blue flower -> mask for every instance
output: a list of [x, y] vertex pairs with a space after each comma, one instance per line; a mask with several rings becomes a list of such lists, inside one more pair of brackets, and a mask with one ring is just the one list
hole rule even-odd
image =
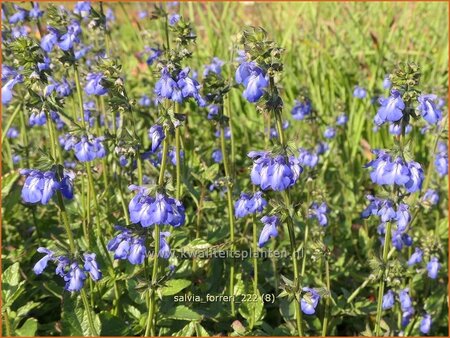
[[442, 111], [436, 107], [435, 101], [437, 100], [437, 96], [432, 94], [427, 95], [423, 94], [418, 97], [419, 104], [418, 109], [423, 118], [430, 124], [435, 124], [439, 122], [442, 118]]
[[356, 86], [354, 87], [353, 96], [357, 98], [364, 99], [366, 97], [367, 93], [365, 89], [359, 86]]
[[121, 167], [124, 167], [128, 165], [128, 160], [125, 155], [121, 155], [119, 159], [119, 163]]
[[407, 165], [409, 172], [409, 180], [405, 184], [406, 191], [410, 193], [414, 193], [422, 188], [422, 183], [424, 179], [424, 172], [419, 163], [412, 161], [407, 164]]
[[209, 73], [210, 72], [217, 74], [221, 74], [222, 68], [223, 64], [224, 66], [224, 61], [220, 60], [218, 57], [214, 57], [212, 60], [211, 64], [205, 66], [204, 73], [203, 71], [203, 76], [206, 77]]
[[436, 155], [434, 165], [435, 165], [435, 169], [439, 175], [441, 177], [446, 176], [448, 173], [448, 154], [445, 152], [441, 152]]
[[270, 238], [274, 238], [278, 236], [278, 231], [277, 227], [279, 223], [279, 220], [277, 216], [263, 216], [260, 221], [264, 223], [264, 227], [261, 233], [259, 238], [258, 245], [260, 248], [264, 246], [268, 241]]
[[45, 125], [47, 120], [47, 117], [45, 112], [44, 111], [36, 112], [33, 111], [29, 118], [29, 125], [32, 127], [36, 125], [41, 126]]
[[403, 112], [405, 105], [402, 99], [400, 92], [396, 90], [392, 90], [390, 98], [385, 99], [381, 97], [379, 101], [382, 107], [379, 108], [375, 117], [375, 122], [378, 126], [386, 122], [396, 122], [400, 120], [403, 116]]
[[94, 253], [84, 253], [84, 258], [85, 262], [84, 267], [85, 271], [88, 272], [92, 280], [97, 281], [101, 279], [102, 278], [102, 274], [100, 270], [99, 269], [96, 259], [96, 254]]
[[102, 86], [101, 82], [104, 77], [102, 73], [89, 73], [86, 78], [86, 82], [85, 91], [88, 95], [103, 95], [107, 93], [108, 89]]
[[402, 314], [402, 321], [401, 323], [402, 327], [406, 327], [409, 323], [415, 312], [414, 308], [412, 306], [403, 310], [402, 308], [403, 313]]
[[320, 299], [320, 295], [319, 294], [315, 289], [307, 287], [302, 288], [302, 289], [305, 293], [300, 301], [301, 305], [302, 312], [308, 315], [310, 315], [314, 314], [317, 306]]
[[235, 217], [238, 218], [242, 218], [248, 215], [250, 212], [248, 205], [251, 198], [248, 194], [241, 192], [239, 199], [235, 202], [234, 206], [235, 210]]
[[148, 107], [150, 106], [152, 102], [150, 98], [146, 95], [142, 95], [140, 99], [138, 100], [138, 104], [143, 107]]
[[414, 265], [422, 262], [423, 251], [419, 248], [417, 247], [416, 246], [415, 251], [410, 257], [407, 263], [409, 267]]
[[34, 265], [33, 270], [36, 275], [40, 274], [44, 271], [47, 266], [48, 262], [54, 258], [54, 252], [48, 249], [41, 247], [37, 248], [37, 252], [41, 253], [45, 253], [45, 256], [43, 257]]
[[75, 155], [80, 162], [88, 162], [93, 160], [97, 158], [97, 152], [98, 150], [94, 143], [90, 141], [87, 137], [83, 136], [79, 142], [73, 145], [73, 149], [75, 153]]
[[383, 200], [378, 211], [377, 215], [380, 216], [382, 222], [388, 222], [393, 220], [396, 219], [397, 215], [396, 211], [394, 210], [394, 206], [392, 201], [388, 200]]
[[[402, 128], [401, 124], [397, 123], [391, 123], [389, 126], [389, 132], [390, 134], [399, 136], [402, 132]], [[412, 131], [412, 127], [409, 123], [405, 128], [405, 134], [408, 134]]]
[[5, 83], [2, 88], [2, 104], [6, 105], [12, 100], [13, 96], [13, 89], [16, 84], [19, 83], [23, 82], [23, 76], [19, 74]]
[[213, 104], [208, 106], [208, 113], [207, 117], [209, 120], [214, 119], [217, 115], [218, 117], [219, 110], [219, 106]]
[[21, 195], [23, 200], [28, 203], [35, 203], [40, 202], [45, 205], [49, 202], [53, 195], [60, 187], [60, 183], [56, 180], [55, 173], [51, 171], [43, 172], [37, 170], [33, 170], [25, 169], [20, 171], [21, 174], [27, 176], [22, 191]]
[[371, 195], [367, 195], [366, 198], [371, 202], [361, 214], [362, 219], [363, 218], [367, 218], [371, 216], [377, 216], [380, 208], [383, 203], [383, 200], [380, 199]]
[[324, 137], [328, 139], [334, 138], [336, 134], [336, 132], [335, 128], [331, 127], [327, 127], [325, 131], [324, 132]]
[[14, 139], [18, 137], [19, 136], [19, 132], [17, 128], [13, 126], [11, 126], [6, 133], [6, 137], [10, 139]]
[[406, 230], [408, 225], [411, 220], [411, 215], [409, 211], [409, 206], [403, 203], [400, 203], [397, 210], [396, 215], [397, 225], [397, 229], [402, 232]]
[[250, 213], [262, 212], [265, 207], [267, 204], [267, 202], [262, 196], [263, 193], [261, 191], [257, 191], [253, 196], [248, 202], [247, 206]]
[[84, 18], [85, 16], [86, 18], [89, 14], [91, 9], [91, 5], [90, 1], [78, 1], [74, 7], [74, 11], [73, 12], [78, 15], [79, 15]]
[[412, 301], [409, 295], [409, 288], [405, 288], [405, 289], [399, 291], [399, 300], [401, 305], [401, 309], [402, 311], [406, 311], [411, 308], [412, 308]]
[[80, 41], [79, 36], [81, 32], [81, 28], [79, 23], [76, 21], [72, 21], [72, 22], [67, 28], [67, 32], [58, 38], [58, 46], [64, 51], [68, 51], [72, 48], [73, 48], [74, 43], [79, 43]]
[[268, 86], [268, 81], [261, 70], [257, 67], [255, 71], [254, 69], [246, 80], [247, 84], [245, 89], [243, 95], [248, 101], [253, 103], [258, 101], [264, 93], [263, 89]]
[[42, 37], [40, 45], [43, 50], [49, 53], [58, 42], [59, 38], [59, 31], [51, 26], [47, 26], [47, 29], [48, 33]]
[[432, 322], [431, 315], [427, 313], [425, 313], [422, 318], [421, 322], [420, 323], [420, 332], [424, 334], [428, 334], [430, 331]]
[[64, 197], [68, 199], [72, 199], [74, 195], [73, 192], [73, 181], [75, 177], [75, 175], [73, 172], [64, 170], [64, 176], [60, 183], [60, 187], [61, 193]]
[[159, 59], [159, 58], [163, 53], [163, 51], [158, 48], [150, 48], [147, 50], [151, 53], [150, 54], [147, 59], [146, 62], [149, 66], [153, 64], [155, 61]]
[[168, 259], [171, 255], [171, 252], [170, 247], [167, 242], [167, 238], [170, 236], [170, 232], [160, 232], [160, 245], [159, 254], [158, 254], [160, 258]]
[[135, 197], [131, 200], [129, 204], [130, 218], [133, 223], [139, 223], [144, 227], [148, 227], [155, 224], [165, 225], [166, 224], [176, 227], [183, 225], [185, 221], [185, 211], [183, 205], [177, 200], [162, 194], [157, 193], [155, 198], [145, 195], [146, 191], [144, 187], [130, 186], [128, 189], [138, 191]]
[[318, 203], [314, 202], [310, 207], [308, 218], [316, 218], [319, 223], [319, 225], [323, 227], [328, 225], [328, 221], [327, 215], [328, 211], [328, 208], [326, 203], [322, 203], [319, 205]]
[[[18, 10], [17, 11], [9, 17], [9, 23], [13, 24], [24, 21], [27, 17], [28, 15], [28, 11], [19, 6], [18, 6], [14, 4], [14, 9]], [[3, 9], [2, 10], [3, 12]]]
[[181, 103], [182, 99], [181, 93], [176, 83], [171, 76], [166, 67], [161, 70], [161, 77], [155, 85], [155, 89], [154, 91], [160, 99], [169, 99]]
[[132, 239], [131, 234], [129, 230], [119, 226], [114, 227], [121, 232], [107, 243], [107, 249], [110, 251], [114, 251], [114, 259], [127, 259], [130, 249], [130, 243]]
[[41, 10], [40, 9], [39, 4], [37, 2], [33, 2], [33, 7], [29, 12], [29, 17], [32, 18], [36, 19], [42, 17], [44, 12]]
[[80, 269], [78, 263], [74, 262], [70, 265], [70, 269], [69, 273], [65, 276], [66, 284], [65, 289], [72, 292], [76, 291], [80, 291], [84, 285], [84, 281], [85, 281], [87, 277], [84, 271]]
[[80, 48], [75, 51], [74, 52], [74, 56], [76, 60], [78, 60], [84, 57], [92, 48], [92, 46], [90, 45], [88, 46], [79, 46], [82, 48]]
[[382, 303], [382, 309], [385, 310], [391, 309], [393, 307], [395, 299], [394, 297], [394, 293], [392, 290], [388, 290], [388, 292], [383, 296]]
[[212, 159], [213, 159], [215, 163], [221, 163], [223, 158], [222, 153], [220, 149], [214, 149], [212, 153]]
[[173, 26], [177, 24], [180, 19], [181, 18], [179, 14], [171, 14], [169, 17], [169, 25]]
[[[200, 96], [199, 92], [200, 86], [198, 82], [194, 79], [193, 79], [188, 76], [190, 71], [189, 67], [185, 67], [178, 75], [178, 79], [177, 84], [182, 93], [183, 98], [187, 98], [191, 97], [196, 100], [198, 105], [202, 107], [206, 105], [204, 99]], [[172, 96], [172, 100], [177, 101]]]
[[131, 264], [138, 265], [143, 264], [146, 256], [147, 255], [147, 251], [145, 246], [145, 242], [143, 238], [134, 238], [131, 243], [128, 254], [128, 260]]
[[247, 78], [250, 76], [252, 69], [256, 67], [256, 64], [253, 62], [244, 62], [240, 64], [236, 70], [235, 75], [235, 80], [238, 84], [242, 84], [246, 85], [247, 82]]
[[432, 189], [428, 189], [425, 193], [422, 199], [423, 202], [429, 205], [437, 205], [439, 201], [439, 195], [436, 191]]
[[273, 159], [272, 163], [268, 170], [269, 179], [271, 188], [276, 191], [281, 191], [286, 189], [295, 183], [293, 173], [290, 167], [286, 162], [284, 156], [279, 155]]
[[441, 265], [438, 261], [438, 258], [436, 257], [431, 257], [430, 261], [427, 264], [428, 277], [429, 277], [432, 279], [436, 279], [438, 275], [438, 273], [441, 267]]
[[311, 151], [311, 152], [303, 148], [299, 148], [299, 155], [298, 160], [301, 165], [310, 167], [311, 168], [315, 167], [317, 165], [319, 158], [317, 154]]
[[345, 125], [348, 121], [348, 116], [344, 113], [342, 113], [342, 114], [338, 116], [336, 120], [336, 124], [341, 126]]
[[152, 145], [151, 151], [154, 152], [158, 149], [161, 143], [165, 138], [165, 135], [164, 130], [162, 126], [158, 124], [154, 124], [150, 129], [148, 134], [150, 139], [151, 139]]
[[390, 88], [392, 83], [391, 82], [389, 75], [386, 75], [383, 80], [383, 81], [382, 85], [384, 89], [388, 89]]
[[329, 150], [329, 145], [325, 142], [319, 142], [316, 147], [317, 156], [318, 155], [324, 154], [327, 151]]
[[307, 98], [305, 98], [301, 100], [295, 100], [295, 102], [294, 106], [291, 111], [291, 113], [292, 117], [296, 120], [302, 120], [306, 117], [310, 115], [312, 110], [312, 105], [311, 101]]

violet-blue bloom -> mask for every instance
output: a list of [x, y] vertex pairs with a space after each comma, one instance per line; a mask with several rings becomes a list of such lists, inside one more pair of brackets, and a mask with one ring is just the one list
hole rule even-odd
[[49, 261], [53, 260], [54, 254], [54, 252], [48, 249], [43, 247], [38, 247], [37, 252], [46, 254], [45, 255], [44, 257], [43, 257], [34, 265], [33, 270], [36, 275], [40, 274], [44, 271], [47, 266]]
[[325, 131], [324, 132], [324, 137], [328, 139], [334, 138], [336, 134], [336, 132], [335, 128], [331, 127], [327, 127]]
[[428, 189], [425, 193], [422, 199], [423, 202], [429, 205], [437, 205], [439, 202], [439, 196], [438, 192], [432, 189]]
[[423, 252], [420, 248], [416, 247], [414, 252], [410, 257], [407, 262], [408, 266], [412, 266], [414, 265], [422, 262]]
[[438, 273], [441, 267], [441, 265], [438, 260], [438, 258], [433, 256], [427, 264], [427, 268], [428, 276], [429, 277], [432, 279], [436, 279], [438, 275]]
[[424, 334], [428, 334], [430, 331], [432, 322], [431, 315], [427, 313], [425, 313], [422, 318], [421, 322], [420, 323], [420, 332]]
[[85, 281], [87, 277], [84, 271], [80, 269], [78, 263], [74, 262], [70, 265], [70, 269], [69, 273], [65, 276], [66, 284], [65, 289], [72, 292], [76, 291], [80, 291], [84, 285], [84, 281]]
[[316, 309], [317, 306], [320, 299], [320, 295], [319, 294], [315, 289], [307, 287], [305, 287], [301, 289], [305, 293], [300, 301], [301, 305], [302, 312], [308, 315], [311, 315], [315, 313]]
[[211, 156], [215, 163], [221, 163], [223, 159], [222, 153], [220, 149], [214, 149]]
[[394, 292], [391, 290], [387, 290], [389, 291], [385, 294], [384, 295], [382, 301], [382, 309], [385, 310], [391, 309], [393, 307], [395, 300], [394, 296]]
[[354, 87], [353, 96], [360, 99], [364, 99], [365, 98], [367, 94], [366, 90], [363, 87], [357, 86]]
[[278, 236], [278, 231], [277, 227], [279, 223], [279, 218], [276, 216], [262, 216], [261, 221], [264, 225], [263, 231], [262, 229], [259, 239], [258, 244], [260, 248], [262, 247], [268, 242], [270, 238], [274, 238]]
[[167, 238], [170, 236], [170, 232], [161, 232], [160, 235], [160, 247], [158, 255], [160, 258], [167, 259], [171, 256], [171, 252], [169, 244], [167, 242]]
[[295, 100], [295, 102], [294, 106], [291, 111], [291, 113], [292, 117], [296, 120], [302, 120], [306, 117], [310, 115], [312, 110], [312, 105], [311, 101], [307, 98], [306, 97], [303, 101]]
[[94, 253], [84, 253], [84, 258], [85, 262], [84, 267], [85, 271], [88, 272], [92, 280], [97, 281], [101, 279], [102, 278], [102, 274], [98, 266], [96, 259], [96, 254]]
[[47, 29], [48, 33], [42, 37], [40, 44], [41, 48], [48, 53], [52, 51], [53, 47], [58, 43], [59, 37], [59, 31], [55, 28], [51, 26], [47, 26]]
[[320, 226], [325, 227], [323, 226], [327, 226], [328, 222], [328, 218], [327, 215], [328, 211], [328, 207], [326, 203], [322, 202], [319, 206], [319, 204], [315, 202], [313, 202], [311, 206], [310, 206], [308, 218], [314, 218], [318, 221]]
[[433, 94], [423, 94], [418, 97], [419, 104], [418, 109], [423, 118], [430, 124], [437, 124], [442, 118], [442, 111], [437, 107], [435, 103], [437, 99], [437, 96]]
[[67, 28], [67, 32], [58, 38], [58, 46], [64, 51], [69, 51], [72, 47], [73, 49], [74, 44], [80, 42], [80, 40], [79, 36], [81, 32], [81, 28], [79, 22], [78, 22], [74, 20]]
[[150, 139], [151, 139], [152, 145], [152, 149], [151, 147], [152, 152], [155, 152], [159, 147], [161, 143], [165, 138], [165, 135], [164, 130], [162, 126], [158, 124], [154, 124], [150, 129], [148, 134]]
[[381, 106], [378, 110], [375, 118], [375, 122], [378, 126], [386, 122], [396, 122], [400, 120], [403, 116], [403, 112], [405, 105], [402, 99], [400, 92], [397, 90], [392, 90], [390, 97], [386, 99], [381, 97], [379, 101]]
[[105, 95], [108, 91], [108, 89], [102, 86], [101, 82], [104, 77], [105, 76], [101, 73], [89, 73], [86, 78], [85, 92], [89, 95], [100, 95], [98, 96]]

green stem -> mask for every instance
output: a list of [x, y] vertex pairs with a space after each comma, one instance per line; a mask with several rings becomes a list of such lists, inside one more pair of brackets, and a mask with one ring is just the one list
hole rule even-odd
[[182, 194], [181, 187], [181, 143], [180, 126], [175, 129], [175, 134], [176, 154], [176, 198], [178, 201], [181, 197], [181, 192]]
[[20, 111], [22, 106], [21, 104], [18, 104], [5, 126], [5, 128], [2, 132], [2, 133], [1, 141], [3, 145], [6, 135], [12, 124], [17, 115]]
[[[383, 271], [381, 278], [379, 282], [379, 287], [378, 298], [376, 319], [375, 334], [376, 336], [380, 336], [381, 330], [380, 321], [381, 323], [382, 307], [382, 300], [384, 293], [384, 286], [385, 286], [384, 282], [385, 276]], [[391, 228], [391, 222], [388, 222], [386, 228], [385, 232], [385, 236], [383, 250], [383, 264], [386, 269], [386, 264], [388, 260], [388, 256], [390, 240]]]
[[[325, 304], [325, 308], [324, 319], [322, 329], [322, 336], [326, 338], [330, 314], [330, 308], [329, 310], [330, 304], [330, 300], [331, 294], [330, 294], [326, 299]], [[327, 259], [326, 257], [325, 263], [326, 281], [326, 285], [329, 293], [330, 292], [331, 293], [330, 282], [329, 265], [328, 257]]]
[[83, 288], [80, 292], [82, 300], [84, 304], [86, 310], [85, 310], [87, 314], [89, 326], [91, 332], [91, 336], [98, 336], [98, 334], [95, 328], [93, 319], [86, 293], [84, 289]]
[[[293, 221], [290, 214], [287, 220], [287, 224], [290, 242], [291, 250], [292, 261], [294, 272], [294, 288], [298, 293], [300, 286], [300, 277], [298, 267], [297, 253], [295, 239], [295, 233], [293, 225]], [[297, 326], [298, 335], [303, 337], [302, 317], [302, 313], [300, 309], [300, 300], [296, 298], [294, 301], [296, 322]], [[281, 116], [279, 113], [275, 113], [276, 120], [278, 131], [279, 140], [283, 148], [286, 146], [285, 141], [284, 134], [282, 126]], [[283, 195], [285, 202], [287, 208], [291, 205], [289, 191], [284, 191]], [[305, 247], [305, 243], [303, 243], [303, 247]]]
[[305, 230], [303, 243], [304, 243], [303, 249], [302, 266], [301, 271], [301, 275], [302, 277], [305, 273], [306, 265], [306, 248], [305, 246], [308, 240], [309, 232], [309, 222], [307, 221], [305, 226]]
[[[222, 124], [220, 127], [220, 137], [222, 154], [224, 166], [225, 175], [227, 179], [227, 194], [229, 226], [230, 237], [231, 247], [231, 251], [235, 251], [234, 226], [234, 216], [233, 201], [232, 194], [230, 169], [228, 160], [228, 156], [225, 141], [225, 129]], [[234, 290], [234, 281], [235, 263], [233, 258], [231, 258], [230, 274], [229, 285], [229, 295], [230, 297], [231, 313], [233, 317], [235, 315]]]
[[[148, 306], [148, 314], [146, 322], [145, 336], [154, 336], [155, 331], [154, 324], [154, 319], [155, 309], [156, 305], [155, 290], [157, 279], [158, 267], [158, 263], [160, 244], [160, 228], [158, 224], [155, 224], [154, 239], [155, 243], [155, 247], [153, 261], [153, 266], [151, 284], [151, 288], [149, 289]], [[164, 174], [166, 167], [168, 154], [169, 142], [169, 138], [167, 134], [163, 142], [163, 152], [162, 157], [159, 177], [158, 182], [159, 187], [162, 187], [164, 183]]]

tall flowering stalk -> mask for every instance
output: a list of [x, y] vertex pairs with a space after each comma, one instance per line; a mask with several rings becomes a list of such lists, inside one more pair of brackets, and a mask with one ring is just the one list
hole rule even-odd
[[[284, 106], [274, 79], [283, 71], [283, 65], [281, 61], [282, 50], [273, 42], [268, 40], [266, 32], [260, 28], [250, 28], [243, 31], [241, 42], [244, 47], [240, 64], [236, 71], [236, 82], [245, 86], [243, 95], [249, 102], [258, 103], [258, 110], [275, 118], [279, 145], [271, 152], [252, 152], [248, 155], [255, 161], [252, 172], [252, 183], [260, 185], [263, 190], [269, 189], [282, 192], [284, 203], [281, 212], [286, 222], [289, 236], [294, 278], [291, 286], [293, 291], [297, 334], [303, 336], [302, 313], [300, 309], [300, 273], [297, 252], [292, 207], [289, 188], [295, 184], [303, 170], [298, 161], [293, 155], [284, 135], [283, 124], [281, 114]], [[278, 235], [277, 227], [280, 219], [276, 216], [263, 216], [262, 222], [266, 224], [260, 237], [260, 246], [264, 245], [267, 240]]]

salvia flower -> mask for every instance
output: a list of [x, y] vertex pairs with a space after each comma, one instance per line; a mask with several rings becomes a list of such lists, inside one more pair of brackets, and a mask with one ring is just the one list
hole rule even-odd
[[38, 261], [33, 268], [33, 271], [38, 275], [42, 274], [47, 266], [49, 261], [53, 261], [57, 266], [55, 273], [64, 279], [66, 283], [65, 289], [72, 292], [80, 291], [83, 287], [88, 273], [93, 281], [97, 281], [102, 278], [102, 274], [98, 266], [96, 259], [96, 255], [93, 253], [83, 253], [84, 265], [80, 264], [76, 260], [72, 261], [67, 257], [63, 255], [58, 256], [52, 251], [46, 248], [41, 247], [37, 249], [37, 251], [46, 255]]
[[179, 14], [171, 14], [169, 17], [169, 21], [168, 19], [169, 25], [173, 26], [177, 24], [180, 19], [181, 18]]
[[345, 125], [348, 121], [348, 116], [344, 113], [341, 114], [337, 117], [336, 122], [337, 125], [341, 126]]
[[443, 149], [437, 153], [435, 159], [434, 163], [435, 169], [439, 176], [442, 177], [447, 175], [448, 173], [448, 153], [446, 147], [445, 150]]
[[381, 97], [379, 101], [381, 106], [378, 110], [374, 120], [377, 125], [380, 125], [386, 122], [398, 122], [403, 116], [403, 110], [405, 109], [405, 105], [402, 99], [400, 92], [396, 90], [392, 90], [390, 97], [386, 99]]
[[432, 189], [428, 189], [423, 196], [422, 199], [423, 202], [428, 205], [437, 205], [439, 201], [439, 196], [438, 192]]
[[29, 12], [29, 17], [35, 19], [42, 17], [44, 13], [40, 8], [38, 3], [37, 2], [33, 2], [33, 7]]
[[[398, 136], [402, 134], [402, 128], [401, 124], [395, 123], [391, 123], [389, 126], [389, 132], [390, 134]], [[409, 134], [412, 130], [412, 127], [409, 123], [405, 128], [405, 134]]]
[[47, 29], [48, 33], [42, 37], [40, 44], [41, 48], [48, 53], [52, 51], [53, 47], [58, 43], [59, 37], [59, 31], [55, 28], [51, 26], [47, 26]]
[[367, 94], [366, 90], [363, 87], [357, 86], [354, 87], [353, 96], [360, 99], [364, 99], [365, 98]]
[[419, 104], [418, 109], [421, 115], [428, 123], [433, 124], [437, 124], [442, 118], [442, 111], [437, 107], [435, 103], [437, 99], [437, 96], [433, 94], [423, 94], [418, 97]]
[[130, 263], [136, 265], [143, 264], [146, 256], [147, 255], [147, 251], [145, 246], [145, 242], [143, 238], [133, 238], [130, 242], [130, 244], [127, 258]]
[[427, 267], [428, 277], [430, 277], [432, 279], [436, 279], [438, 275], [438, 273], [441, 267], [441, 265], [439, 262], [437, 257], [431, 257], [430, 261], [427, 263]]
[[398, 294], [399, 295], [399, 299], [401, 306], [402, 311], [406, 311], [412, 307], [412, 301], [409, 294], [409, 288], [405, 288], [405, 289], [400, 290]]
[[221, 163], [223, 159], [222, 152], [220, 149], [214, 149], [211, 156], [215, 163]]
[[11, 126], [6, 133], [6, 137], [10, 139], [14, 139], [18, 137], [19, 136], [19, 132], [17, 128], [13, 126]]
[[300, 164], [300, 165], [305, 166], [312, 168], [313, 168], [317, 165], [319, 158], [318, 154], [312, 151], [309, 151], [303, 148], [299, 148], [299, 153], [298, 160]]
[[325, 227], [323, 226], [327, 226], [328, 222], [328, 216], [327, 218], [328, 211], [328, 207], [326, 203], [321, 203], [320, 206], [317, 202], [312, 203], [312, 204], [310, 208], [308, 217], [310, 218], [314, 218], [318, 221], [320, 226]]
[[425, 313], [422, 318], [421, 322], [420, 323], [420, 332], [424, 334], [428, 334], [430, 331], [432, 322], [431, 315], [427, 313]]
[[106, 151], [104, 146], [102, 142], [104, 139], [104, 137], [90, 138], [83, 136], [79, 142], [73, 145], [73, 149], [75, 153], [76, 158], [81, 162], [89, 162], [102, 157], [106, 156]]
[[9, 17], [9, 23], [13, 24], [17, 23], [22, 22], [26, 19], [28, 15], [28, 11], [17, 5], [14, 5], [14, 9], [18, 11], [16, 12]]
[[210, 71], [211, 72], [217, 74], [221, 74], [222, 68], [223, 64], [224, 66], [224, 61], [220, 60], [218, 57], [214, 57], [209, 65], [206, 65], [203, 74], [203, 76], [206, 77]]
[[327, 127], [325, 131], [324, 132], [324, 137], [328, 139], [331, 139], [335, 137], [336, 133], [336, 132], [335, 128], [331, 127]]
[[245, 88], [243, 95], [248, 101], [253, 103], [258, 101], [264, 93], [264, 89], [268, 86], [269, 82], [262, 69], [257, 66], [255, 62], [244, 62], [236, 69], [235, 79], [238, 84], [243, 84]]
[[308, 315], [311, 315], [315, 313], [316, 309], [317, 306], [320, 299], [320, 295], [319, 294], [315, 289], [307, 287], [302, 288], [302, 289], [305, 293], [300, 301], [301, 305], [302, 312]]
[[133, 223], [140, 223], [142, 227], [148, 227], [155, 224], [164, 225], [171, 225], [175, 227], [183, 225], [185, 221], [185, 211], [181, 202], [171, 197], [158, 193], [153, 197], [146, 195], [147, 192], [145, 188], [132, 185], [128, 188], [138, 192], [129, 204], [130, 218]]
[[79, 36], [81, 32], [81, 28], [79, 22], [74, 20], [67, 28], [67, 32], [58, 38], [58, 46], [64, 51], [69, 51], [74, 45], [74, 43], [78, 43], [81, 41], [80, 40]]
[[262, 196], [262, 192], [258, 191], [252, 196], [245, 193], [241, 193], [240, 198], [236, 201], [234, 206], [235, 208], [235, 214], [236, 218], [242, 218], [250, 214], [258, 212], [262, 212], [264, 208], [267, 204], [267, 202]]
[[270, 238], [274, 238], [278, 236], [278, 231], [277, 227], [279, 223], [279, 218], [276, 216], [262, 216], [261, 221], [264, 225], [263, 231], [262, 229], [259, 239], [258, 244], [260, 248], [262, 247], [268, 242]]
[[385, 310], [391, 309], [393, 307], [395, 300], [395, 295], [393, 291], [392, 290], [388, 290], [388, 292], [383, 296], [382, 303], [382, 309]]
[[300, 165], [298, 160], [291, 155], [288, 162], [285, 157], [281, 155], [273, 156], [267, 152], [258, 152], [252, 151], [247, 155], [255, 161], [251, 173], [251, 179], [253, 184], [258, 185], [264, 190], [272, 189], [270, 190], [280, 191], [284, 190], [294, 185], [303, 169]]
[[171, 255], [171, 250], [169, 244], [167, 243], [167, 239], [170, 235], [170, 232], [160, 232], [160, 246], [158, 256], [161, 258], [168, 259]]
[[383, 80], [382, 85], [384, 89], [388, 89], [390, 88], [392, 83], [391, 82], [389, 75], [386, 75]]
[[422, 262], [423, 251], [420, 248], [416, 247], [414, 252], [410, 257], [407, 262], [408, 266], [412, 266], [414, 265]]
[[91, 5], [90, 1], [78, 1], [74, 7], [74, 11], [73, 12], [78, 15], [79, 15], [84, 18], [85, 16], [86, 18], [89, 14], [91, 9]]
[[108, 92], [107, 88], [103, 87], [101, 83], [101, 82], [104, 77], [105, 76], [101, 73], [89, 73], [86, 78], [86, 82], [85, 91], [88, 95], [100, 95], [98, 96], [104, 95]]
[[159, 58], [163, 53], [163, 51], [158, 48], [148, 48], [147, 50], [149, 53], [149, 55], [146, 61], [146, 62], [150, 67], [156, 60], [160, 59]]
[[52, 171], [42, 172], [38, 170], [23, 169], [19, 172], [23, 175], [27, 176], [22, 191], [21, 195], [23, 200], [28, 203], [35, 203], [40, 202], [44, 205], [48, 203], [54, 194], [60, 187], [60, 183], [57, 181], [55, 173]]
[[154, 152], [158, 149], [161, 143], [165, 138], [165, 135], [164, 130], [162, 126], [158, 124], [154, 124], [150, 129], [148, 134], [150, 139], [151, 139], [152, 145], [151, 149], [153, 153]]
[[42, 126], [46, 124], [47, 120], [46, 112], [42, 111], [39, 112], [33, 111], [29, 118], [29, 125], [32, 127], [36, 125], [38, 126]]
[[24, 82], [23, 81], [23, 76], [19, 74], [16, 75], [16, 76], [12, 78], [3, 85], [2, 90], [2, 104], [6, 105], [12, 100], [13, 96], [13, 92], [14, 86], [18, 83]]
[[304, 100], [295, 100], [295, 102], [294, 106], [291, 111], [291, 113], [292, 117], [296, 120], [302, 120], [306, 117], [310, 115], [312, 111], [312, 106], [311, 101], [307, 98], [302, 99]]

